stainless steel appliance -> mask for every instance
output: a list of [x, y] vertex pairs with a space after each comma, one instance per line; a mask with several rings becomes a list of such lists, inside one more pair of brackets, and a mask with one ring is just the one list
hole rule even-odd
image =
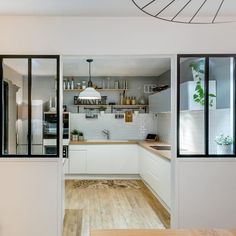
[[[44, 119], [43, 134], [43, 138], [44, 154], [52, 155], [56, 153], [57, 151], [57, 138], [56, 140], [57, 134], [57, 122], [58, 122], [56, 113], [52, 112], [44, 112]], [[69, 112], [64, 112], [63, 115], [63, 158], [68, 158], [68, 154], [69, 134]]]
[[[56, 113], [48, 112], [44, 112], [44, 117], [43, 134], [43, 138], [46, 139], [55, 139], [57, 134], [57, 115]], [[70, 113], [67, 112], [63, 113], [63, 139], [69, 139], [69, 114]]]

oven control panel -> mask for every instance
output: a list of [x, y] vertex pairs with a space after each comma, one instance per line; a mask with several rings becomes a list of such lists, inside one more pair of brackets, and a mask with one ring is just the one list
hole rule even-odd
[[68, 158], [68, 147], [70, 146], [66, 145], [63, 145], [63, 158]]

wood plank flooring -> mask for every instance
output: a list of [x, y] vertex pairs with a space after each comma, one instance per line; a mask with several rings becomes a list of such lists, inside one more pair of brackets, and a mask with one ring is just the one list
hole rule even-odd
[[168, 213], [150, 191], [146, 187], [141, 180], [67, 180], [65, 184], [65, 208], [67, 209], [65, 213], [63, 236], [89, 236], [90, 230], [103, 229], [158, 229], [169, 228], [170, 224], [170, 217]]
[[91, 236], [236, 236], [236, 230], [231, 230], [215, 229], [195, 230], [181, 229], [177, 229], [179, 230], [101, 230], [97, 231], [95, 230], [91, 232]]

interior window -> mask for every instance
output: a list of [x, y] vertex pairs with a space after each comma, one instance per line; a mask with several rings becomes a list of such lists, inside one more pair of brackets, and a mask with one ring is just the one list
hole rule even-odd
[[205, 55], [201, 56], [189, 55], [180, 55], [178, 58], [178, 116], [177, 120], [178, 126], [178, 146], [177, 148], [179, 157], [205, 157], [224, 156], [235, 157], [235, 69], [235, 57], [230, 55], [226, 56], [218, 55]]
[[[1, 152], [2, 156], [23, 156], [41, 156], [43, 155], [58, 156], [59, 152], [59, 129], [58, 88], [59, 83], [58, 56], [49, 56], [49, 58], [41, 56], [38, 58], [23, 56], [0, 56], [1, 62], [1, 69], [0, 78], [3, 94], [1, 98], [1, 112], [2, 110], [1, 121], [2, 126], [1, 133]], [[47, 143], [44, 138], [45, 112], [51, 112], [55, 117], [55, 122], [52, 129], [54, 135], [50, 141], [50, 145], [53, 146], [53, 152], [47, 152]]]

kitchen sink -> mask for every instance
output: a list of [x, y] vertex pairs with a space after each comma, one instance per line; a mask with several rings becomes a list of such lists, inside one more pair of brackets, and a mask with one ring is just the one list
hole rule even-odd
[[171, 150], [171, 146], [163, 146], [157, 145], [159, 146], [149, 146], [152, 148], [158, 150]]

